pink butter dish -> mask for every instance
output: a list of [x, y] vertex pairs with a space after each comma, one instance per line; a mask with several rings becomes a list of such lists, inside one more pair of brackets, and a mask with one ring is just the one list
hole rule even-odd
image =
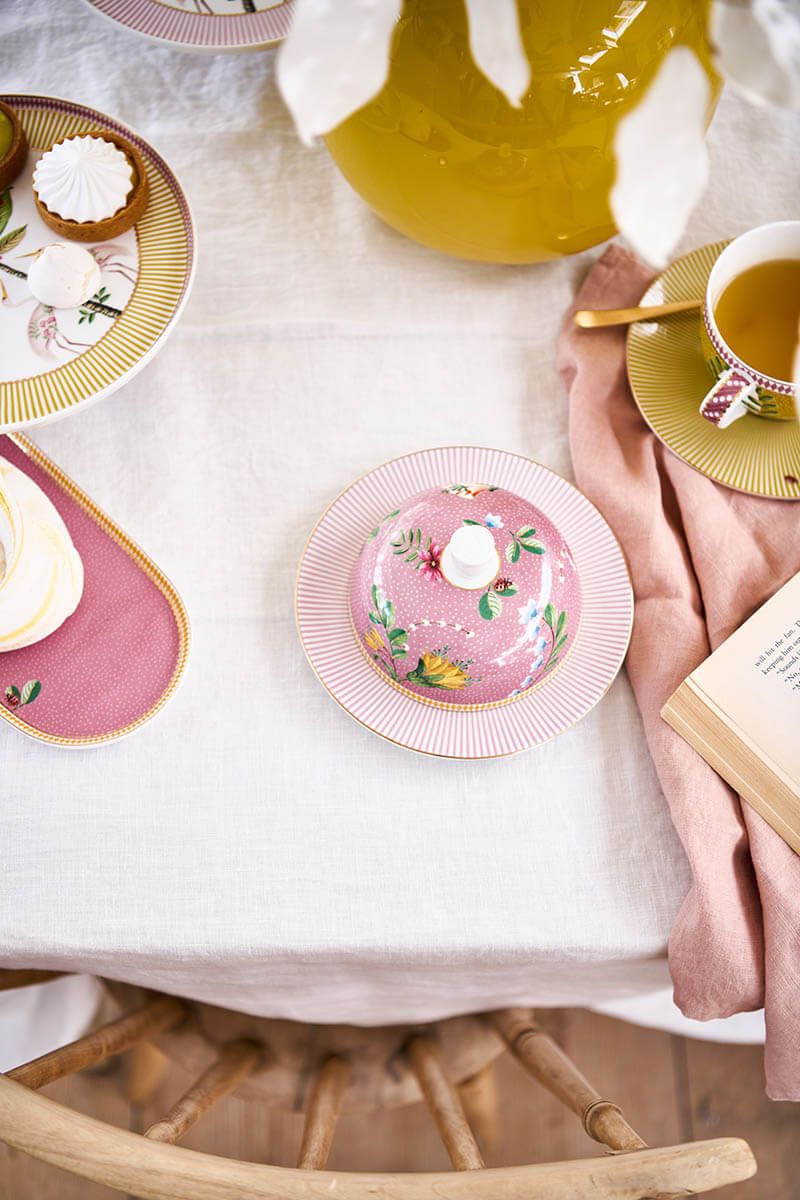
[[354, 567], [351, 592], [352, 621], [363, 652], [388, 682], [427, 704], [469, 708], [506, 704], [526, 694], [566, 660], [575, 641], [581, 613], [581, 588], [570, 548], [556, 525], [535, 504], [495, 484], [455, 483], [417, 493], [386, 517], [369, 534]]
[[34, 482], [52, 503], [66, 526], [83, 565], [84, 590], [76, 609], [56, 631], [34, 644], [0, 654], [0, 717], [22, 732], [41, 741], [64, 747], [87, 747], [112, 741], [139, 728], [160, 711], [177, 687], [186, 665], [190, 640], [187, 615], [181, 597], [152, 560], [104, 512], [24, 435], [15, 434], [0, 437], [0, 455]]

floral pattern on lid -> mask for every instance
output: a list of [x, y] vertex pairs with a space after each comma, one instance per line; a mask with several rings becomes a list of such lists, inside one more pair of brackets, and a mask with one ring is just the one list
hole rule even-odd
[[351, 586], [351, 615], [362, 652], [391, 684], [427, 703], [473, 708], [511, 702], [543, 680], [569, 654], [577, 632], [581, 607], [581, 589], [570, 548], [554, 524], [536, 507], [515, 494], [490, 484], [453, 483], [417, 494], [376, 519], [355, 564]]

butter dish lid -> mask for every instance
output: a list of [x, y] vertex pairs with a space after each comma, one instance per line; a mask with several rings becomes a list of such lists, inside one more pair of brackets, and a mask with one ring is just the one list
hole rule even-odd
[[451, 483], [417, 493], [401, 503], [369, 533], [353, 569], [350, 596], [352, 623], [362, 651], [388, 683], [429, 704], [470, 710], [512, 702], [545, 680], [570, 653], [580, 621], [581, 589], [573, 557], [559, 529], [539, 508], [510, 491], [490, 484]]

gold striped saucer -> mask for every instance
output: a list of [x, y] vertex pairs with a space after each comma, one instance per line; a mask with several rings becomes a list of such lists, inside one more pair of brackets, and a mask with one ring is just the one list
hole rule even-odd
[[[186, 302], [194, 276], [195, 240], [192, 219], [184, 193], [170, 168], [149, 144], [125, 126], [93, 108], [49, 97], [7, 94], [1, 98], [18, 113], [31, 147], [26, 166], [11, 187], [0, 192], [0, 433], [45, 423], [112, 393], [137, 372], [160, 349]], [[38, 214], [31, 185], [32, 173], [40, 153], [65, 136], [104, 130], [122, 135], [135, 145], [145, 163], [150, 197], [144, 215], [134, 228], [106, 242], [86, 244], [101, 269], [101, 286], [80, 309], [56, 309], [37, 303], [26, 284], [32, 254], [56, 239]]]
[[[659, 321], [645, 322], [630, 326], [627, 343], [627, 367], [631, 390], [644, 419], [659, 439], [682, 460], [720, 484], [749, 494], [780, 499], [800, 499], [800, 424], [796, 421], [770, 421], [749, 414], [722, 431], [699, 413], [699, 404], [712, 383], [700, 346], [700, 314], [691, 311]], [[727, 242], [719, 241], [699, 248], [674, 261], [651, 285], [639, 303], [646, 305], [703, 297], [710, 270]]]

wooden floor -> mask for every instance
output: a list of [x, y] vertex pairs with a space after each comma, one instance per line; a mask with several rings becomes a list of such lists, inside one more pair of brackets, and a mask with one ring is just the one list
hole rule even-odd
[[[619, 1103], [640, 1134], [653, 1146], [726, 1135], [740, 1135], [750, 1142], [760, 1166], [755, 1179], [717, 1193], [729, 1200], [800, 1200], [800, 1105], [770, 1103], [764, 1096], [760, 1048], [728, 1046], [682, 1039], [579, 1010], [566, 1010], [538, 1016], [603, 1094]], [[575, 1121], [504, 1054], [496, 1066], [501, 1099], [499, 1140], [486, 1165], [514, 1164], [589, 1156], [599, 1151]], [[420, 1104], [405, 1109], [364, 1118], [341, 1118], [329, 1166], [356, 1170], [448, 1169], [447, 1158]], [[183, 1144], [219, 1154], [286, 1165], [295, 1163], [303, 1117], [244, 1103], [233, 1096], [224, 1101], [189, 1134]], [[121, 1098], [119, 1068], [74, 1078], [46, 1088], [46, 1094], [96, 1117], [139, 1131], [162, 1115], [190, 1080], [174, 1067], [147, 1108], [132, 1108]], [[82, 1181], [0, 1146], [0, 1199], [5, 1200], [107, 1200], [119, 1194]]]

